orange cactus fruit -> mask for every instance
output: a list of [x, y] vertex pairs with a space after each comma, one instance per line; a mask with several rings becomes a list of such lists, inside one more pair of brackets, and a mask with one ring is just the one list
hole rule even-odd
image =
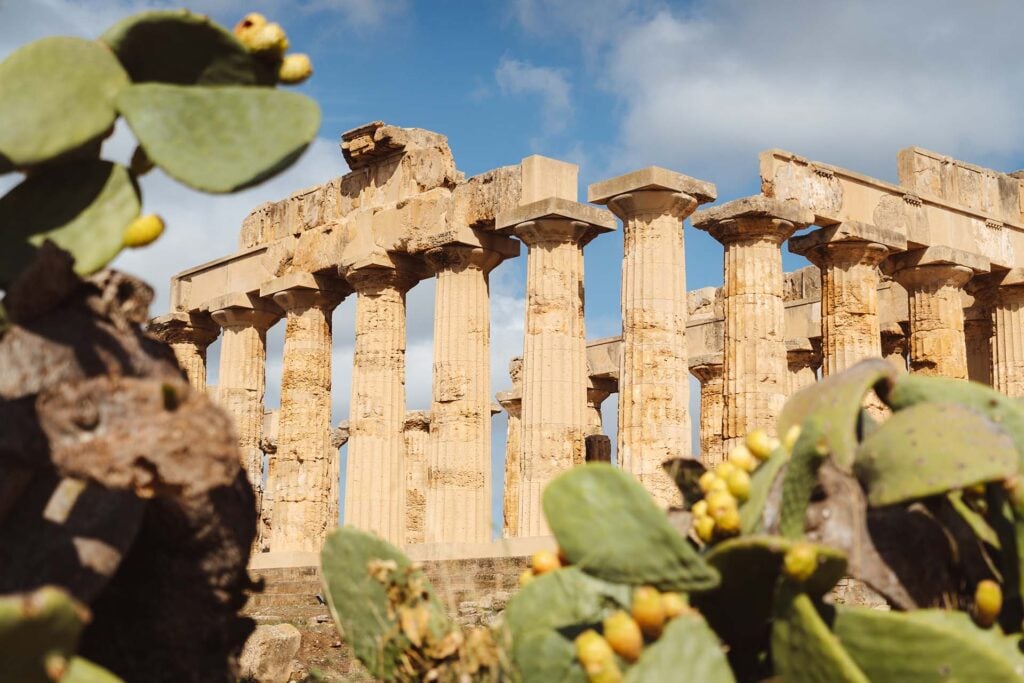
[[608, 616], [603, 623], [603, 631], [604, 637], [615, 653], [630, 662], [635, 662], [640, 656], [644, 645], [643, 636], [639, 624], [627, 613], [620, 610]]

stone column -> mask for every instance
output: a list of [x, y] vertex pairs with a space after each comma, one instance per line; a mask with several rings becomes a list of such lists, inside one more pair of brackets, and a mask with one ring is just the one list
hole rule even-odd
[[1011, 397], [1024, 397], [1024, 268], [1013, 269], [988, 276], [983, 284], [987, 301], [991, 310], [992, 329], [991, 348], [992, 354], [991, 377], [994, 388]]
[[993, 385], [993, 317], [995, 313], [994, 307], [977, 301], [974, 305], [964, 310], [964, 329], [968, 379], [989, 385]]
[[406, 493], [405, 540], [406, 544], [426, 543], [425, 537], [428, 487], [428, 456], [430, 445], [431, 414], [427, 411], [410, 411], [406, 413], [404, 432], [406, 483]]
[[853, 221], [830, 226], [790, 240], [789, 251], [805, 256], [821, 270], [821, 323], [822, 375], [828, 376], [842, 371], [867, 358], [881, 356], [881, 341], [878, 308], [879, 265], [891, 252], [906, 250], [906, 236], [868, 224]]
[[331, 400], [332, 314], [334, 309], [351, 291], [343, 281], [315, 276], [308, 273], [294, 273], [275, 279], [261, 287], [261, 295], [272, 299], [285, 312], [286, 324], [276, 453], [268, 461], [266, 508], [270, 510], [270, 551], [318, 552], [330, 530], [337, 526], [337, 516], [330, 518], [331, 501], [338, 491], [338, 483], [331, 481], [338, 450], [331, 447]]
[[436, 274], [433, 357], [433, 391], [429, 475], [427, 483], [425, 539], [428, 543], [444, 542], [485, 543], [491, 539], [491, 519], [490, 338], [488, 272], [502, 260], [500, 254], [491, 250], [458, 244], [451, 244], [427, 252], [427, 259]]
[[198, 313], [173, 312], [151, 320], [147, 328], [149, 333], [170, 346], [180, 366], [185, 373], [192, 387], [198, 391], [206, 391], [206, 348], [218, 338], [220, 330], [208, 314]]
[[685, 273], [683, 222], [701, 203], [713, 201], [717, 195], [715, 185], [657, 167], [651, 167], [589, 186], [589, 201], [607, 205], [624, 223], [624, 253], [622, 271], [621, 305], [623, 330], [619, 389], [618, 458], [621, 467], [637, 476], [659, 504], [666, 508], [681, 502], [678, 488], [661, 467], [664, 460], [692, 455], [686, 329], [688, 315]]
[[519, 516], [518, 509], [520, 498], [522, 462], [521, 457], [522, 446], [521, 441], [521, 418], [522, 396], [518, 390], [500, 392], [495, 396], [507, 414], [507, 430], [505, 455], [503, 508], [504, 517], [503, 530], [503, 537], [514, 537], [519, 535], [518, 530]]
[[347, 444], [349, 437], [349, 425], [348, 420], [342, 420], [331, 432], [331, 448], [330, 475], [329, 480], [332, 487], [330, 495], [329, 493], [327, 519], [338, 521], [340, 516], [340, 449]]
[[788, 395], [792, 395], [801, 389], [817, 382], [817, 371], [821, 367], [822, 359], [820, 343], [806, 338], [786, 340], [787, 364], [789, 372], [788, 385]]
[[583, 307], [583, 247], [600, 232], [614, 230], [615, 222], [609, 213], [592, 207], [560, 199], [548, 199], [528, 204], [498, 215], [496, 222], [499, 231], [513, 231], [528, 247], [525, 330], [523, 364], [522, 444], [523, 473], [519, 511], [519, 533], [523, 536], [539, 536], [548, 534], [541, 507], [541, 494], [548, 482], [560, 472], [585, 461], [585, 449], [587, 365]]
[[584, 430], [584, 436], [603, 434], [603, 421], [601, 407], [603, 403], [616, 390], [615, 381], [603, 378], [589, 377], [586, 391], [587, 409], [587, 423]]
[[748, 432], [759, 426], [773, 432], [776, 418], [785, 401], [788, 384], [788, 371], [786, 359], [781, 244], [797, 230], [811, 223], [813, 214], [796, 203], [757, 196], [732, 201], [720, 206], [699, 211], [693, 218], [694, 226], [707, 231], [724, 245], [724, 280], [723, 292], [725, 319], [723, 380], [725, 392], [723, 431], [725, 453], [741, 441]]
[[975, 273], [988, 271], [988, 261], [980, 256], [947, 247], [929, 247], [896, 255], [889, 261], [893, 276], [908, 292], [910, 316], [910, 370], [917, 373], [964, 379], [968, 378], [962, 294], [962, 290]]
[[907, 335], [899, 323], [891, 323], [881, 327], [881, 349], [882, 357], [889, 361], [901, 371], [907, 371], [907, 360], [908, 342]]
[[700, 381], [700, 397], [699, 434], [701, 454], [701, 461], [708, 469], [725, 460], [722, 435], [724, 399], [723, 392], [723, 358], [722, 353], [690, 357], [689, 370]]
[[357, 294], [355, 339], [349, 424], [350, 430], [346, 478], [345, 523], [375, 534], [396, 545], [404, 544], [406, 484], [404, 457], [406, 315], [406, 293], [416, 281], [416, 277], [396, 263], [389, 267], [375, 264], [347, 269], [344, 275]]
[[259, 445], [263, 430], [266, 351], [266, 332], [280, 317], [280, 312], [274, 304], [257, 298], [239, 294], [231, 294], [220, 298], [210, 305], [212, 320], [223, 329], [218, 380], [217, 400], [234, 419], [243, 465], [255, 493], [257, 508], [260, 512], [261, 523], [258, 532], [257, 547], [262, 548], [266, 537], [268, 519], [263, 513], [263, 454]]

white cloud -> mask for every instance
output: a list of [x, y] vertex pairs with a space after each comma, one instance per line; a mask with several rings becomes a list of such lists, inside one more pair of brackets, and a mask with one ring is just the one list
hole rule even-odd
[[571, 88], [565, 70], [543, 66], [535, 66], [527, 62], [503, 57], [495, 71], [495, 79], [503, 94], [518, 95], [522, 94], [539, 96], [541, 102], [544, 130], [545, 135], [563, 131], [572, 115]]

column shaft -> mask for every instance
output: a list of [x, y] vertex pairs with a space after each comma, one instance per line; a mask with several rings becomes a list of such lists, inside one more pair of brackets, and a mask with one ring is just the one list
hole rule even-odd
[[406, 484], [406, 495], [405, 540], [406, 544], [426, 543], [425, 533], [427, 514], [428, 479], [431, 417], [427, 411], [411, 411], [407, 413], [404, 430]]
[[961, 289], [972, 276], [972, 269], [963, 266], [946, 264], [931, 264], [908, 268], [897, 272], [896, 277], [907, 290], [909, 298], [910, 322], [910, 371], [924, 374], [964, 379], [968, 377]]
[[878, 265], [890, 251], [882, 244], [859, 241], [840, 241], [823, 246], [812, 259], [821, 270], [822, 374], [826, 376], [838, 373], [867, 358], [881, 356], [881, 338], [878, 314], [878, 299], [877, 290], [879, 282]]
[[724, 405], [723, 363], [720, 361], [697, 364], [690, 367], [690, 372], [700, 381], [700, 407], [699, 434], [701, 454], [701, 462], [709, 469], [725, 460], [722, 434]]
[[506, 410], [508, 423], [507, 428], [505, 456], [503, 510], [504, 516], [503, 537], [519, 537], [519, 515], [520, 493], [522, 481], [522, 452], [521, 433], [522, 429], [521, 414], [522, 398], [513, 392], [506, 392], [498, 396], [501, 405]]
[[993, 360], [992, 369], [993, 387], [1009, 396], [1016, 397], [1024, 396], [1024, 287], [1002, 287], [997, 291], [993, 308]]
[[993, 310], [985, 310], [982, 317], [966, 317], [964, 323], [964, 329], [968, 379], [993, 386], [993, 318], [997, 313]]
[[220, 329], [207, 317], [200, 318], [199, 314], [192, 314], [177, 312], [158, 317], [150, 322], [147, 330], [154, 336], [170, 346], [180, 367], [185, 373], [191, 386], [197, 391], [206, 392], [206, 354], [208, 345], [217, 339]]

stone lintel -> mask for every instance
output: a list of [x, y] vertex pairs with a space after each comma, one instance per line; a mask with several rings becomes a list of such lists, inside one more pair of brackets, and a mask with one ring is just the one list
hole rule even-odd
[[938, 265], [957, 265], [969, 268], [976, 273], [984, 273], [990, 271], [990, 262], [986, 257], [976, 254], [945, 246], [932, 246], [896, 254], [889, 258], [887, 264], [887, 270], [894, 272], [917, 266]]
[[342, 279], [325, 275], [302, 272], [294, 272], [274, 279], [262, 285], [260, 289], [260, 297], [269, 298], [278, 293], [293, 290], [310, 290], [344, 294], [351, 292], [351, 287]]
[[173, 341], [177, 339], [186, 339], [200, 345], [212, 343], [219, 335], [220, 329], [212, 319], [208, 313], [189, 312], [172, 312], [151, 319], [148, 323], [147, 330], [150, 334], [166, 342]]
[[988, 278], [992, 285], [999, 287], [1017, 287], [1024, 286], [1024, 268], [1010, 268], [1012, 269], [1002, 271], [994, 272]]
[[781, 220], [790, 223], [798, 230], [814, 222], [814, 214], [795, 201], [777, 199], [760, 195], [756, 195], [731, 201], [724, 204], [700, 210], [693, 214], [692, 223], [696, 228], [710, 232], [725, 224], [745, 220], [761, 218]]
[[689, 357], [688, 361], [688, 365], [690, 368], [694, 368], [702, 366], [709, 366], [722, 365], [724, 362], [724, 355], [721, 353], [713, 353], [711, 354], [703, 354]]
[[618, 383], [617, 378], [612, 378], [605, 376], [596, 376], [592, 374], [588, 376], [588, 382], [587, 386], [588, 390], [593, 390], [610, 394], [618, 392]]
[[486, 249], [497, 253], [502, 260], [518, 257], [521, 249], [520, 242], [508, 236], [472, 228], [464, 226], [448, 226], [442, 231], [419, 236], [410, 241], [409, 246], [410, 251], [414, 253], [424, 253], [431, 250], [448, 246], [466, 246]]
[[790, 238], [789, 243], [789, 252], [804, 255], [824, 245], [845, 242], [863, 242], [879, 244], [888, 248], [890, 252], [905, 251], [907, 247], [907, 239], [905, 235], [895, 231], [858, 221], [847, 221], [822, 228], [807, 234]]
[[619, 365], [621, 350], [621, 337], [616, 336], [587, 341], [587, 358], [588, 376], [592, 378], [606, 378], [611, 380], [618, 381], [620, 369]]
[[283, 311], [271, 300], [240, 292], [232, 292], [212, 299], [204, 304], [203, 309], [211, 313], [218, 311], [230, 309], [237, 309], [258, 311], [280, 316]]
[[818, 351], [810, 338], [796, 338], [794, 339], [787, 339], [785, 342], [787, 353], [798, 353], [802, 352], [813, 353]]
[[605, 205], [611, 200], [620, 195], [642, 191], [663, 191], [686, 194], [694, 198], [700, 204], [714, 201], [717, 197], [717, 189], [714, 184], [663, 168], [655, 166], [651, 166], [616, 177], [592, 184], [588, 188], [588, 202]]
[[432, 276], [431, 270], [421, 259], [405, 254], [389, 252], [375, 245], [358, 245], [359, 248], [345, 250], [338, 271], [341, 276], [347, 279], [353, 272], [368, 269], [393, 270], [417, 282]]
[[520, 164], [521, 178], [521, 187], [520, 204], [525, 205], [548, 198], [553, 197], [575, 202], [577, 198], [578, 176], [578, 165], [538, 155], [532, 155], [523, 159]]
[[593, 232], [610, 232], [616, 229], [616, 221], [613, 215], [608, 211], [573, 201], [557, 197], [549, 197], [500, 213], [496, 218], [496, 230], [503, 233], [511, 233], [518, 225], [547, 218], [556, 218], [588, 225]]

